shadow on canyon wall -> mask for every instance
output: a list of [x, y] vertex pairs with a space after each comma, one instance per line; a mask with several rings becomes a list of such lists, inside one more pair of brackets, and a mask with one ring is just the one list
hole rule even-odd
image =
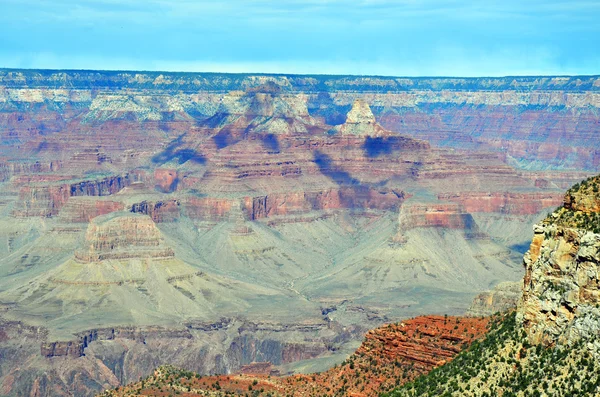
[[206, 160], [204, 156], [193, 149], [187, 148], [180, 148], [183, 144], [183, 139], [186, 134], [183, 134], [169, 144], [163, 151], [152, 157], [152, 162], [155, 164], [163, 164], [172, 160], [176, 160], [178, 164], [182, 164], [188, 161], [191, 161], [198, 164], [205, 164]]
[[314, 157], [314, 162], [318, 167], [321, 173], [339, 185], [359, 185], [360, 181], [351, 176], [348, 172], [344, 170], [340, 167], [333, 164], [331, 157], [318, 150], [313, 153]]

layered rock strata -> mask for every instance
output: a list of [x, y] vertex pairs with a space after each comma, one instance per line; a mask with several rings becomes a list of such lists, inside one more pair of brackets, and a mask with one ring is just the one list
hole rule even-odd
[[366, 397], [377, 396], [382, 392], [411, 380], [452, 359], [466, 346], [485, 335], [489, 319], [485, 318], [467, 318], [436, 316], [424, 316], [384, 326], [368, 332], [362, 345], [340, 365], [321, 373], [280, 377], [274, 376], [270, 362], [254, 363], [243, 367], [240, 375], [194, 377], [190, 374], [172, 367], [165, 366], [157, 369], [152, 376], [140, 383], [135, 383], [119, 389], [106, 392], [103, 396], [123, 396], [135, 390], [149, 396], [158, 396], [166, 390], [188, 390], [189, 396], [212, 395], [244, 395], [250, 390], [262, 390], [274, 396], [332, 396], [341, 395]]
[[126, 216], [117, 216], [111, 215], [95, 218], [90, 224], [85, 236], [87, 249], [76, 251], [75, 258], [82, 262], [95, 262], [107, 260], [116, 260], [134, 258], [167, 258], [175, 256], [173, 250], [164, 244], [162, 237], [154, 222], [147, 216], [132, 215]]

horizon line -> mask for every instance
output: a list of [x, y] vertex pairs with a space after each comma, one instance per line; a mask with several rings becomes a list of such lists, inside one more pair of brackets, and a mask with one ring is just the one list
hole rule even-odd
[[591, 78], [596, 77], [600, 78], [600, 74], [534, 74], [512, 75], [493, 76], [487, 75], [476, 76], [428, 75], [389, 75], [367, 74], [339, 74], [317, 73], [291, 73], [247, 72], [225, 72], [203, 71], [152, 70], [134, 69], [109, 69], [45, 68], [28, 68], [0, 67], [0, 71], [20, 71], [43, 72], [103, 72], [126, 73], [148, 73], [183, 74], [195, 74], [204, 75], [208, 74], [219, 75], [232, 75], [241, 76], [248, 75], [271, 76], [328, 77], [358, 77], [385, 78], [430, 79], [495, 79], [518, 78], [537, 78], [560, 77], [572, 78], [577, 77], [586, 77]]

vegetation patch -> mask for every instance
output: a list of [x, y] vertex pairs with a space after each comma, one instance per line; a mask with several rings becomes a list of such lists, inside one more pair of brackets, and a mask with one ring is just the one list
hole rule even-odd
[[571, 346], [557, 346], [545, 349], [541, 345], [533, 346], [528, 343], [524, 332], [516, 323], [514, 311], [512, 313], [495, 317], [491, 330], [483, 341], [476, 341], [452, 361], [388, 393], [383, 393], [383, 397], [440, 396], [480, 396], [484, 397], [501, 396], [505, 397], [522, 396], [575, 396], [594, 395], [600, 392], [600, 364], [592, 355], [582, 342]]

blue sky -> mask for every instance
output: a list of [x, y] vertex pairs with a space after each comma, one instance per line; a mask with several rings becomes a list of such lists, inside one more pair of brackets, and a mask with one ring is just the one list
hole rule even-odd
[[600, 74], [600, 1], [483, 0], [479, 1], [439, 0], [322, 0], [267, 1], [263, 0], [197, 1], [179, 0], [0, 0], [0, 67], [37, 68], [95, 69], [338, 74], [368, 74], [410, 76], [489, 76], [555, 74]]

